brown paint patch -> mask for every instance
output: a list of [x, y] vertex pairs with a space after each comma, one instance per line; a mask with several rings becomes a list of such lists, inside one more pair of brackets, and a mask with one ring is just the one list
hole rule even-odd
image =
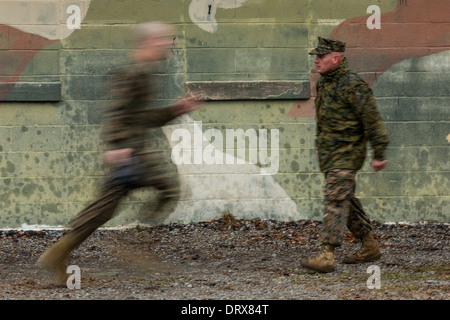
[[314, 104], [316, 93], [316, 85], [319, 75], [315, 70], [315, 66], [310, 74], [309, 78], [310, 84], [310, 99], [297, 101], [291, 108], [287, 114], [288, 117], [315, 117], [315, 104]]
[[[440, 0], [429, 1], [421, 0], [398, 0], [396, 10], [381, 15], [381, 29], [371, 30], [367, 28], [367, 20], [370, 15], [348, 19], [341, 24], [332, 31], [329, 38], [339, 39], [347, 43], [346, 55], [349, 61], [349, 67], [367, 81], [372, 86], [378, 77], [386, 71], [391, 66], [404, 60], [423, 57], [445, 51], [450, 50], [450, 41], [449, 24], [450, 0]], [[304, 117], [315, 116], [313, 100], [316, 94], [315, 87], [318, 77], [314, 67], [310, 75], [311, 88], [311, 99], [307, 101], [300, 101], [294, 104], [288, 113], [288, 117]]]
[[0, 101], [4, 99], [19, 79], [23, 71], [36, 54], [44, 47], [56, 41], [54, 40], [49, 40], [38, 35], [30, 34], [5, 25], [0, 25], [0, 84], [4, 85], [0, 87]]

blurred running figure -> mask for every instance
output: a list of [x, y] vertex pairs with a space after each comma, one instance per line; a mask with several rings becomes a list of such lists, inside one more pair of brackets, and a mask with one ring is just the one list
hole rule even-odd
[[110, 150], [104, 153], [104, 161], [110, 170], [102, 187], [100, 197], [76, 216], [69, 226], [68, 232], [39, 258], [37, 264], [43, 266], [53, 273], [58, 284], [65, 286], [67, 277], [65, 265], [70, 253], [98, 228], [107, 222], [113, 217], [120, 202], [131, 190], [144, 187], [154, 187], [159, 190], [159, 202], [154, 213], [156, 214], [165, 204], [178, 199], [179, 191], [178, 177], [176, 172], [171, 172], [164, 164], [161, 152], [146, 149], [146, 135], [149, 128], [158, 128], [179, 115], [193, 111], [198, 108], [199, 102], [196, 98], [187, 98], [180, 100], [171, 106], [160, 108], [152, 106], [152, 99], [157, 91], [151, 70], [155, 63], [165, 60], [169, 55], [173, 42], [174, 29], [170, 25], [159, 22], [149, 22], [138, 25], [136, 29], [136, 46], [130, 55], [132, 63], [118, 69], [112, 76], [112, 101], [108, 106], [105, 117], [104, 135]]

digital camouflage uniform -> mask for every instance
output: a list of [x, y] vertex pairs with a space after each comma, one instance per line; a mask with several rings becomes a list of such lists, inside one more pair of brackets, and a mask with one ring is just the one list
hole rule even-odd
[[[315, 102], [317, 122], [316, 133], [316, 146], [318, 153], [320, 170], [325, 173], [326, 183], [324, 194], [325, 206], [325, 212], [320, 239], [322, 243], [338, 246], [342, 243], [345, 225], [355, 237], [360, 239], [371, 231], [370, 221], [364, 211], [360, 202], [355, 196], [355, 179], [357, 171], [362, 168], [366, 155], [366, 146], [369, 141], [374, 152], [374, 160], [385, 160], [385, 150], [389, 142], [385, 126], [380, 116], [372, 91], [366, 82], [357, 75], [349, 70], [346, 58], [344, 58], [340, 65], [326, 73], [322, 74], [317, 84], [317, 94]], [[324, 54], [332, 52], [344, 52], [345, 44], [336, 40], [319, 38], [319, 47], [309, 54]]]
[[150, 128], [158, 128], [178, 115], [178, 109], [182, 107], [177, 105], [161, 108], [152, 107], [152, 101], [156, 92], [155, 80], [145, 65], [137, 64], [121, 68], [112, 75], [112, 100], [106, 109], [104, 128], [104, 137], [111, 150], [133, 148], [133, 164], [129, 166], [113, 169], [108, 173], [99, 196], [92, 204], [79, 213], [71, 223], [65, 236], [44, 254], [41, 261], [49, 267], [56, 268], [57, 276], [65, 276], [61, 266], [67, 258], [69, 253], [83, 242], [87, 237], [113, 217], [120, 202], [131, 190], [143, 187], [154, 187], [160, 191], [159, 202], [154, 212], [155, 213], [169, 201], [178, 197], [179, 193], [179, 188], [177, 172], [168, 170], [161, 151], [146, 149], [148, 132]]

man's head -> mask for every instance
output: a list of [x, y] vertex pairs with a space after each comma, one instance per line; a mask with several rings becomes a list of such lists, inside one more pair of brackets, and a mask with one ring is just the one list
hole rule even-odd
[[145, 23], [137, 24], [135, 31], [135, 41], [136, 45], [133, 57], [137, 60], [143, 62], [148, 62], [164, 60], [169, 56], [170, 50], [174, 43], [174, 38], [175, 30], [171, 25], [160, 22], [149, 22]]
[[345, 47], [345, 43], [338, 40], [328, 39], [323, 38], [319, 37], [319, 43], [318, 47], [313, 50], [308, 54], [312, 55], [316, 55], [316, 59], [314, 61], [318, 72], [322, 74], [332, 70], [339, 65], [342, 61], [344, 57]]
[[337, 67], [342, 61], [344, 57], [343, 53], [337, 52], [332, 52], [327, 54], [321, 55], [317, 55], [315, 60], [314, 61], [317, 71], [321, 74], [327, 73]]

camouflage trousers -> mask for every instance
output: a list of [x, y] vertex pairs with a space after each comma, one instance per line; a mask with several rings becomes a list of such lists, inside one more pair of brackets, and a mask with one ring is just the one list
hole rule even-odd
[[154, 157], [151, 161], [140, 162], [140, 168], [142, 173], [137, 180], [132, 186], [115, 182], [114, 175], [114, 171], [107, 177], [101, 190], [98, 198], [75, 217], [69, 226], [69, 231], [71, 242], [69, 251], [74, 249], [79, 245], [98, 228], [113, 218], [121, 201], [134, 189], [149, 187], [155, 187], [159, 192], [159, 197], [156, 205], [150, 212], [151, 217], [147, 220], [154, 219], [163, 212], [163, 208], [170, 203], [174, 203], [179, 197], [179, 186], [177, 173], [169, 171], [165, 166], [160, 163], [160, 159]]
[[322, 228], [319, 237], [319, 241], [324, 244], [329, 244], [337, 246], [342, 244], [345, 228], [346, 226], [356, 238], [361, 239], [372, 230], [371, 224], [369, 219], [364, 211], [360, 201], [355, 196], [355, 186], [356, 170], [332, 169], [325, 173], [326, 183], [324, 194], [325, 213], [324, 215]]

